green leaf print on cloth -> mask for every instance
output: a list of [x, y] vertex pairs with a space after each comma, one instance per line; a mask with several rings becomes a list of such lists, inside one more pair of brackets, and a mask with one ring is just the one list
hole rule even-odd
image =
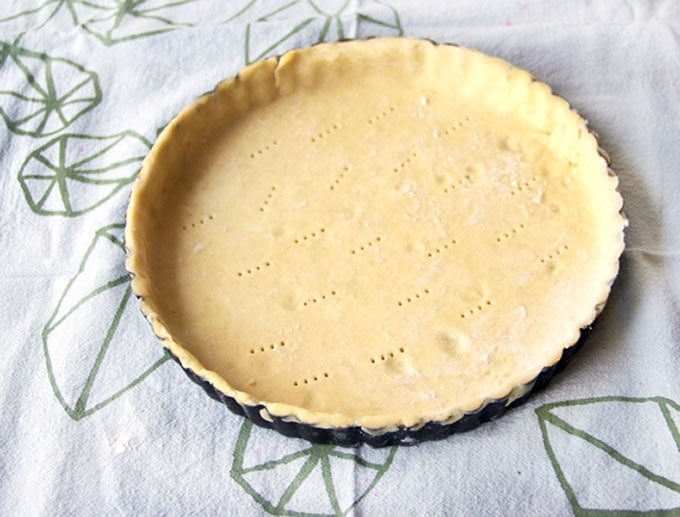
[[48, 142], [30, 154], [19, 171], [18, 178], [27, 201], [33, 211], [41, 215], [56, 215], [75, 217], [94, 209], [133, 181], [151, 145], [147, 139], [131, 130], [109, 136], [96, 136], [69, 134], [60, 136]]
[[[663, 397], [641, 398], [615, 397], [597, 398], [567, 401], [543, 405], [536, 410], [541, 428], [545, 448], [559, 481], [577, 516], [594, 515], [621, 515], [626, 512], [654, 515], [680, 515], [680, 405], [674, 401]], [[648, 440], [639, 440], [640, 436], [646, 436]]]
[[43, 0], [32, 5], [28, 1], [24, 9], [19, 8], [13, 14], [0, 12], [0, 23], [22, 22], [18, 29], [22, 31], [40, 29], [51, 21], [83, 28], [106, 45], [114, 44], [170, 31], [182, 26], [190, 26], [190, 24], [173, 21], [172, 16], [177, 8], [198, 0]]
[[91, 15], [83, 26], [89, 32], [95, 36], [104, 44], [110, 45], [143, 37], [159, 34], [170, 31], [182, 26], [191, 26], [186, 23], [175, 22], [170, 18], [173, 8], [192, 2], [196, 0], [94, 0], [86, 2], [87, 6], [100, 12]]
[[302, 440], [286, 440], [283, 448], [272, 446], [272, 432], [254, 427], [251, 421], [244, 420], [234, 452], [234, 459], [231, 471], [232, 478], [269, 514], [280, 515], [346, 515], [368, 495], [389, 468], [396, 452], [396, 447], [384, 449], [361, 448], [349, 449], [328, 445], [313, 445]]
[[56, 397], [68, 415], [76, 421], [92, 414], [138, 384], [169, 358], [155, 346], [144, 346], [140, 337], [148, 334], [148, 328], [137, 308], [130, 303], [131, 295], [130, 278], [124, 266], [123, 224], [113, 224], [99, 229], [84, 256], [77, 274], [71, 279], [42, 332], [43, 349], [50, 383]]
[[97, 74], [70, 60], [61, 58], [54, 58], [42, 53], [34, 52], [18, 46], [18, 40], [11, 44], [0, 42], [0, 72], [2, 79], [0, 86], [0, 114], [11, 131], [17, 134], [38, 137], [50, 135], [62, 130], [99, 104], [102, 98]]
[[[258, 12], [258, 17], [246, 25], [245, 44], [245, 62], [249, 64], [269, 56], [281, 53], [290, 48], [307, 43], [311, 40], [317, 42], [334, 41], [340, 39], [361, 36], [383, 35], [402, 36], [403, 30], [398, 13], [394, 8], [378, 0], [361, 1], [358, 6], [348, 0], [338, 0], [323, 2], [316, 0], [282, 0], [274, 5], [266, 2], [266, 12], [262, 13], [261, 3], [255, 2], [248, 3], [248, 16]], [[233, 19], [247, 11], [244, 7]]]
[[78, 25], [78, 19], [76, 11], [76, 7], [83, 3], [83, 0], [39, 0], [35, 2], [23, 2], [23, 6], [13, 9], [7, 6], [2, 13], [0, 19], [0, 23], [21, 22], [21, 25], [18, 27], [20, 31], [33, 30], [39, 29], [60, 14], [68, 18], [73, 25]]

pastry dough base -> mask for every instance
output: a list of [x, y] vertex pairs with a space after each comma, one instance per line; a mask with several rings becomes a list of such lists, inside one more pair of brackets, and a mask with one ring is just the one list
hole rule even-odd
[[257, 63], [187, 108], [165, 129], [144, 164], [132, 196], [126, 232], [133, 286], [156, 332], [182, 364], [243, 405], [261, 405], [269, 414], [321, 427], [357, 426], [377, 430], [452, 422], [496, 399], [512, 400], [524, 394], [542, 369], [555, 364], [602, 308], [618, 270], [625, 223], [616, 177], [611, 173], [583, 119], [545, 85], [503, 61], [472, 50], [409, 39], [376, 39], [315, 46]]

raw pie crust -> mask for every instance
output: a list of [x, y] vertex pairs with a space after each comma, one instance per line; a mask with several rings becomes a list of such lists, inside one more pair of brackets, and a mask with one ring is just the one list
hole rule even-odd
[[134, 288], [155, 332], [182, 365], [243, 406], [263, 406], [263, 419], [281, 418], [322, 428], [357, 426], [373, 433], [423, 426], [426, 422], [451, 423], [497, 399], [513, 400], [523, 395], [543, 368], [554, 365], [602, 309], [618, 270], [625, 224], [617, 183], [584, 120], [542, 83], [504, 61], [473, 50], [412, 39], [377, 39], [315, 46], [251, 65], [184, 110], [163, 132], [144, 163], [129, 206], [126, 236]]

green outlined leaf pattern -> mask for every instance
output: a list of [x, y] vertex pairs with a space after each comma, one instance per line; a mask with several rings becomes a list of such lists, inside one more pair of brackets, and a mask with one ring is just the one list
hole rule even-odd
[[82, 27], [106, 45], [111, 45], [135, 39], [167, 32], [183, 26], [191, 26], [191, 24], [178, 22], [172, 19], [176, 8], [192, 3], [198, 0], [44, 0], [36, 5], [11, 14], [0, 15], [0, 24], [12, 22], [19, 25], [18, 30], [38, 30], [49, 22], [58, 20], [74, 27]]
[[10, 44], [0, 42], [0, 71], [3, 79], [0, 88], [0, 114], [11, 131], [17, 134], [38, 137], [50, 135], [62, 130], [100, 103], [102, 95], [97, 74], [70, 60], [52, 57], [19, 47], [17, 42]]
[[89, 32], [95, 36], [104, 44], [110, 45], [143, 37], [159, 34], [170, 31], [182, 26], [191, 26], [191, 24], [176, 22], [171, 19], [173, 8], [194, 2], [196, 0], [89, 0], [82, 2], [92, 9], [96, 9], [98, 13], [90, 16], [83, 26]]
[[108, 404], [141, 382], [169, 358], [156, 346], [141, 346], [140, 339], [147, 327], [135, 304], [130, 304], [131, 295], [130, 278], [124, 267], [123, 223], [100, 227], [85, 254], [77, 273], [68, 283], [56, 307], [42, 331], [43, 350], [50, 383], [56, 397], [68, 415], [75, 420], [85, 418]]
[[[318, 42], [333, 41], [350, 37], [382, 35], [401, 36], [403, 31], [398, 12], [386, 2], [371, 0], [360, 2], [357, 8], [350, 0], [338, 0], [327, 2], [316, 0], [282, 0], [274, 5], [267, 3], [266, 12], [261, 14], [260, 4], [253, 2], [246, 7], [253, 8], [247, 13], [252, 16], [255, 12], [257, 17], [246, 25], [245, 44], [245, 60], [248, 64], [272, 55], [279, 54], [290, 48], [314, 40]], [[238, 15], [246, 11], [245, 7]]]
[[272, 445], [272, 433], [255, 427], [250, 421], [244, 420], [235, 448], [231, 476], [266, 512], [276, 515], [347, 515], [368, 495], [391, 465], [397, 448], [374, 449], [365, 447], [350, 449], [327, 445], [313, 445], [301, 440], [286, 440], [280, 448]]
[[72, 25], [78, 25], [78, 18], [76, 12], [76, 6], [80, 5], [83, 0], [39, 0], [33, 5], [20, 7], [16, 11], [6, 6], [0, 18], [0, 24], [11, 22], [20, 23], [18, 29], [22, 32], [28, 30], [35, 30], [39, 29], [52, 20], [60, 15], [67, 17]]
[[[546, 404], [536, 409], [546, 451], [559, 481], [576, 515], [620, 515], [626, 512], [654, 515], [679, 515], [680, 508], [680, 404], [670, 399], [662, 397], [641, 398], [619, 397], [601, 397]], [[647, 436], [648, 440], [640, 441], [640, 436]]]
[[18, 178], [28, 204], [35, 213], [42, 215], [58, 215], [70, 217], [78, 216], [97, 207], [134, 180], [142, 162], [151, 145], [147, 139], [131, 130], [109, 136], [95, 136], [72, 134], [62, 135], [48, 142], [30, 154], [19, 171]]

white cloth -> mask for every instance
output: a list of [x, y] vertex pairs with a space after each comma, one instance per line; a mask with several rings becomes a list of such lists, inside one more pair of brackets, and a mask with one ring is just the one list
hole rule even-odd
[[[119, 0], [3, 0], [0, 6], [0, 323], [3, 344], [0, 365], [0, 514], [221, 514], [302, 513], [389, 515], [555, 515], [588, 510], [680, 510], [680, 138], [680, 4], [675, 1], [578, 1], [298, 0], [147, 0], [123, 9]], [[548, 388], [502, 418], [464, 434], [410, 448], [353, 450], [315, 446], [255, 427], [211, 400], [166, 357], [140, 314], [125, 272], [122, 228], [130, 184], [159, 129], [188, 102], [255, 59], [323, 40], [401, 34], [468, 45], [504, 58], [544, 79], [591, 121], [618, 174], [630, 224], [621, 272], [607, 307], [584, 348]]]

